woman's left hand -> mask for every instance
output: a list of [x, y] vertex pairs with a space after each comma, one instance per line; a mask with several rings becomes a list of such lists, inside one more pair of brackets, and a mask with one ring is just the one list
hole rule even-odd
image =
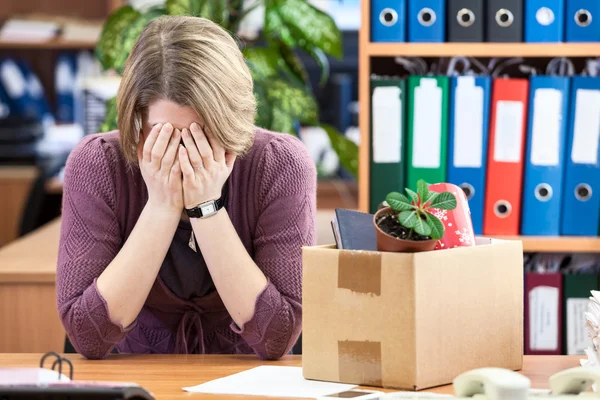
[[193, 208], [204, 202], [215, 200], [221, 197], [222, 189], [232, 170], [236, 159], [235, 155], [229, 154], [212, 136], [208, 136], [197, 123], [193, 123], [189, 129], [182, 129], [182, 136], [185, 146], [179, 145], [179, 160], [183, 176], [183, 184], [184, 204], [185, 208]]

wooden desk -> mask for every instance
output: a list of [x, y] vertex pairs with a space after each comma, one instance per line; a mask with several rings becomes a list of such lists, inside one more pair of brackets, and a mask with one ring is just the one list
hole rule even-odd
[[56, 220], [0, 249], [0, 352], [30, 352], [63, 351], [65, 334], [58, 317], [55, 293], [55, 281], [60, 225], [60, 220]]
[[[137, 383], [153, 393], [158, 400], [166, 399], [201, 398], [223, 399], [223, 396], [207, 395], [191, 395], [182, 391], [183, 387], [192, 386], [262, 365], [301, 366], [301, 356], [288, 356], [277, 362], [264, 362], [253, 356], [213, 355], [125, 355], [111, 356], [107, 360], [97, 361], [84, 360], [78, 355], [69, 356], [74, 366], [74, 379], [83, 380], [127, 381]], [[557, 372], [579, 365], [580, 356], [526, 356], [524, 360], [524, 369], [520, 372], [531, 379], [533, 388], [548, 388], [548, 377]], [[42, 354], [5, 354], [0, 356], [0, 367], [37, 367]], [[450, 385], [425, 391], [440, 393], [454, 393]], [[227, 396], [228, 399], [240, 399], [244, 396]], [[257, 399], [260, 397], [245, 397]]]
[[39, 174], [38, 168], [34, 166], [0, 166], [0, 193], [3, 193], [0, 197], [0, 228], [0, 246], [9, 243], [18, 237], [20, 224], [25, 206], [33, 185]]

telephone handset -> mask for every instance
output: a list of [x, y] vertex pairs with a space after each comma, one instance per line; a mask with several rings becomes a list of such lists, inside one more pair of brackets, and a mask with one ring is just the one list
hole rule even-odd
[[488, 400], [494, 400], [509, 399], [513, 400], [538, 399], [547, 399], [560, 400], [575, 399], [580, 396], [600, 398], [600, 393], [585, 393], [595, 384], [600, 386], [600, 368], [590, 367], [576, 367], [559, 372], [550, 377], [550, 391], [536, 390], [530, 390], [530, 380], [517, 372], [495, 368], [486, 368], [473, 370], [458, 376], [454, 381], [454, 388], [457, 397], [461, 398], [475, 397]]
[[[530, 389], [530, 380], [524, 376], [514, 371], [498, 368], [488, 368], [476, 369], [459, 375], [453, 382], [456, 399], [493, 400], [575, 400], [581, 398], [595, 398], [600, 399], [600, 393], [587, 392], [593, 384], [600, 386], [600, 368], [592, 367], [577, 367], [562, 371], [550, 377], [549, 383], [552, 390]], [[443, 396], [430, 393], [408, 393], [390, 393], [379, 398], [384, 400], [409, 399], [432, 399]]]
[[[550, 383], [551, 392], [553, 395], [570, 394], [577, 394], [588, 391], [594, 384], [599, 385], [600, 383], [600, 368], [596, 367], [577, 367], [562, 371], [550, 377], [549, 383]], [[600, 398], [600, 394], [595, 395]]]
[[515, 400], [526, 400], [528, 396], [528, 392], [530, 388], [530, 380], [522, 375], [513, 371], [499, 368], [483, 368], [470, 371], [460, 375], [453, 382], [455, 392], [457, 397], [472, 397], [476, 395], [483, 395], [482, 397], [488, 400], [504, 400], [508, 399]]

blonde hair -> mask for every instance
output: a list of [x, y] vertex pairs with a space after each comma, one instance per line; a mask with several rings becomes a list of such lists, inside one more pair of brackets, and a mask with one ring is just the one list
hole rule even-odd
[[205, 129], [213, 135], [227, 151], [240, 155], [246, 153], [253, 144], [256, 104], [253, 91], [253, 81], [248, 67], [235, 41], [227, 31], [209, 20], [203, 18], [179, 16], [163, 16], [153, 21], [146, 26], [134, 46], [126, 62], [117, 98], [118, 122], [121, 145], [126, 158], [133, 163], [137, 162], [136, 150], [142, 125], [142, 116], [147, 115], [149, 104], [162, 98], [193, 109], [204, 119]]

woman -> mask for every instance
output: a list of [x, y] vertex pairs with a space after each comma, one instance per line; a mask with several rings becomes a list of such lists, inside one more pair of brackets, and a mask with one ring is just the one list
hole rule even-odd
[[149, 24], [140, 36], [127, 61], [117, 99], [119, 131], [86, 137], [71, 154], [65, 172], [63, 216], [57, 276], [58, 311], [73, 346], [87, 358], [101, 359], [113, 351], [128, 353], [254, 353], [265, 359], [277, 359], [289, 351], [301, 332], [301, 246], [314, 244], [314, 224], [316, 204], [316, 171], [302, 143], [288, 135], [271, 133], [254, 127], [255, 105], [251, 75], [236, 44], [227, 32], [206, 19], [187, 17], [163, 17]]

